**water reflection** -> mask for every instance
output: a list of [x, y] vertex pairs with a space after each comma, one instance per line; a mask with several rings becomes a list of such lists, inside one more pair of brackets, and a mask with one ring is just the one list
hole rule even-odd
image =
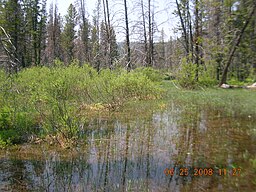
[[[252, 132], [256, 121], [252, 117], [249, 122], [243, 118], [223, 118], [224, 113], [220, 111], [204, 110], [197, 107], [185, 110], [172, 104], [166, 111], [153, 112], [150, 116], [139, 115], [135, 118], [128, 118], [122, 121], [115, 118], [103, 119], [99, 118], [90, 121], [81, 132], [85, 144], [74, 149], [64, 150], [42, 146], [24, 146], [14, 151], [1, 151], [0, 156], [0, 191], [128, 191], [214, 191], [218, 190], [231, 191], [255, 191], [255, 173], [249, 160], [255, 158], [256, 150], [255, 146], [256, 142], [255, 136]], [[221, 168], [229, 170], [235, 167], [241, 167], [242, 171], [241, 176], [219, 176], [215, 174], [211, 176], [194, 176], [192, 172], [184, 176], [180, 176], [180, 170], [187, 167], [210, 168], [217, 169]], [[175, 174], [167, 176], [164, 172], [166, 168], [175, 170]]]

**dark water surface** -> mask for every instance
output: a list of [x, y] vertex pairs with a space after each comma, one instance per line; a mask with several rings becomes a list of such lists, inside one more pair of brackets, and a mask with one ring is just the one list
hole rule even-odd
[[195, 106], [186, 110], [177, 104], [170, 104], [165, 110], [142, 113], [135, 112], [129, 113], [120, 119], [116, 117], [110, 118], [97, 118], [89, 121], [81, 132], [85, 135], [83, 143], [72, 149], [62, 149], [44, 144], [40, 145], [25, 145], [10, 149], [0, 151], [0, 191], [110, 191], [204, 191], [256, 191], [256, 171], [255, 167], [256, 161], [256, 117], [252, 115], [247, 116], [227, 115], [223, 111], [214, 109], [200, 109]]

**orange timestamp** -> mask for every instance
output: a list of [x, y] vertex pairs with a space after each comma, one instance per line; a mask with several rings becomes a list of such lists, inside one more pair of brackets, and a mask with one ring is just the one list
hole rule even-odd
[[224, 176], [228, 175], [233, 176], [240, 176], [241, 172], [241, 168], [234, 168], [230, 169], [224, 168], [220, 168], [216, 169], [212, 168], [204, 168], [196, 167], [192, 168], [186, 167], [181, 167], [179, 168], [167, 168], [164, 170], [164, 174], [167, 176], [192, 176], [196, 177], [205, 176], [211, 176], [215, 175], [220, 176]]

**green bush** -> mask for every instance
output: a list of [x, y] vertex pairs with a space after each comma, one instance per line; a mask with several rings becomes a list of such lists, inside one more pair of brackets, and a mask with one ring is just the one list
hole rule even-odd
[[245, 81], [240, 81], [235, 78], [230, 78], [232, 79], [228, 80], [228, 84], [233, 85], [235, 85], [244, 86], [253, 84], [255, 81], [253, 79], [249, 78], [245, 79]]
[[213, 75], [214, 74], [216, 74], [214, 67], [210, 65], [209, 64], [206, 71], [202, 65], [199, 69], [199, 78], [198, 82], [200, 86], [209, 87], [211, 87], [217, 85], [218, 83], [216, 79]]
[[0, 131], [0, 148], [3, 148], [7, 146], [12, 144], [19, 143], [21, 137], [19, 132], [13, 129], [9, 129], [11, 130], [4, 130]]
[[187, 62], [187, 61], [185, 57], [182, 61], [180, 68], [176, 74], [177, 80], [177, 81], [181, 87], [188, 89], [195, 89], [199, 87], [209, 87], [217, 85], [218, 83], [216, 79], [213, 75], [217, 73], [215, 73], [214, 65], [210, 64], [204, 64], [207, 66], [201, 65], [197, 66], [196, 64], [191, 62]]
[[119, 98], [117, 99], [122, 100], [133, 99], [137, 99], [141, 100], [151, 98], [156, 98], [160, 97], [162, 93], [161, 89], [157, 87], [155, 83], [145, 75], [141, 72], [135, 72], [137, 71], [133, 72], [132, 72], [124, 74], [112, 80], [112, 90], [113, 96], [118, 96]]
[[27, 112], [21, 112], [15, 111], [9, 107], [4, 106], [1, 110], [0, 115], [0, 146], [5, 144], [7, 145], [21, 142], [22, 138], [21, 136], [24, 136], [23, 139], [30, 134], [34, 133], [36, 125], [37, 125], [36, 118], [32, 117], [34, 115]]
[[196, 77], [197, 70], [198, 70], [196, 65], [191, 62], [187, 62], [186, 59], [187, 58], [184, 58], [180, 67], [180, 69], [177, 73], [176, 75], [177, 79], [178, 82], [181, 87], [189, 89], [195, 89], [198, 85], [198, 83]]
[[4, 130], [8, 129], [12, 127], [11, 109], [9, 107], [5, 106], [1, 108], [0, 111], [0, 131], [3, 130]]
[[[56, 60], [55, 67], [33, 67], [21, 70], [17, 75], [11, 76], [11, 81], [7, 83], [6, 89], [0, 93], [0, 97], [5, 101], [3, 106], [0, 110], [0, 131], [15, 131], [23, 134], [25, 139], [30, 134], [60, 134], [67, 138], [73, 138], [77, 136], [79, 124], [84, 121], [83, 116], [78, 112], [81, 106], [92, 106], [98, 109], [110, 110], [114, 110], [121, 106], [126, 102], [133, 100], [142, 100], [159, 98], [164, 93], [157, 82], [159, 77], [157, 71], [150, 69], [143, 69], [137, 70], [127, 73], [127, 71], [121, 69], [112, 71], [108, 69], [101, 70], [100, 73], [88, 65], [84, 65], [80, 67], [78, 62], [74, 61], [68, 66], [64, 66], [60, 61]], [[6, 137], [1, 137], [1, 144], [8, 144], [17, 142], [18, 138]], [[4, 84], [1, 78], [0, 85]], [[89, 113], [91, 108], [86, 109]], [[6, 132], [1, 135], [8, 135]]]
[[163, 80], [163, 74], [161, 74], [159, 70], [156, 70], [151, 67], [140, 67], [142, 68], [138, 68], [133, 71], [141, 73], [144, 75], [149, 79], [154, 82], [158, 82], [162, 80]]

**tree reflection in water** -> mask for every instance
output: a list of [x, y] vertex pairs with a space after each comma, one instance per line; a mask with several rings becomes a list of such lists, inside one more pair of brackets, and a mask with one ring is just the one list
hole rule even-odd
[[[243, 189], [248, 192], [255, 188], [251, 177], [252, 173], [248, 159], [253, 157], [256, 151], [253, 147], [256, 143], [255, 139], [248, 130], [252, 129], [255, 123], [249, 122], [242, 118], [224, 118], [221, 111], [205, 110], [194, 108], [185, 111], [178, 107], [160, 112], [152, 112], [150, 116], [139, 115], [135, 118], [125, 120], [109, 119], [97, 119], [90, 122], [86, 129], [82, 131], [85, 136], [84, 144], [72, 149], [62, 150], [55, 148], [50, 149], [31, 145], [16, 151], [1, 151], [0, 156], [0, 191], [7, 191], [132, 191], [177, 191], [222, 190], [226, 188], [232, 190]], [[246, 174], [238, 179], [230, 176], [224, 177], [216, 176], [196, 177], [191, 174], [187, 176], [179, 176], [180, 168], [187, 167], [210, 167], [214, 168], [223, 167], [228, 168], [234, 166], [234, 162], [243, 168]], [[163, 171], [167, 168], [173, 168], [177, 173], [166, 176]]]

